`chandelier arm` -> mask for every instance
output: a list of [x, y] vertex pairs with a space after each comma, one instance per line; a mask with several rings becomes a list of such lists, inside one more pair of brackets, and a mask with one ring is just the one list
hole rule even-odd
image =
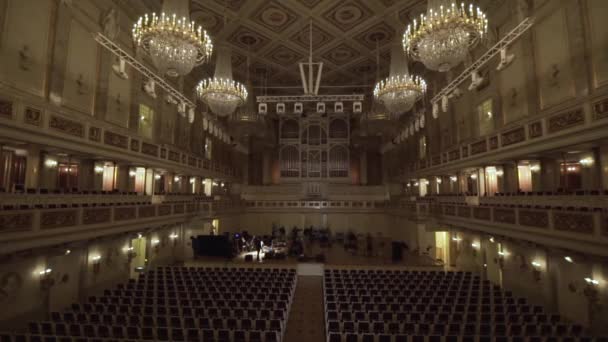
[[141, 63], [111, 40], [101, 33], [97, 33], [94, 38], [99, 44], [121, 59], [123, 60], [144, 76], [154, 81], [159, 86], [173, 97], [186, 104], [192, 108], [196, 108], [196, 105], [184, 95], [173, 87], [162, 78]]

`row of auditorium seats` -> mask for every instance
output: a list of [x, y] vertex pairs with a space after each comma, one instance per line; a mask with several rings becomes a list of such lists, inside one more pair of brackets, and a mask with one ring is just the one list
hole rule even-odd
[[[89, 297], [87, 302], [74, 304], [66, 312], [51, 312], [49, 321], [29, 322], [27, 334], [2, 335], [2, 341], [92, 341], [109, 340], [128, 341], [132, 340], [163, 341], [269, 342], [282, 342], [297, 280], [295, 269], [273, 268], [206, 268], [160, 267], [144, 273], [126, 283], [104, 291], [103, 295]], [[239, 300], [233, 300], [241, 286], [248, 285], [240, 295]]]
[[534, 337], [482, 336], [466, 336], [448, 335], [444, 336], [438, 335], [408, 335], [402, 334], [392, 335], [388, 334], [354, 333], [329, 333], [328, 342], [608, 342], [608, 339], [604, 338], [580, 337]]
[[558, 341], [565, 337], [579, 341], [593, 341], [582, 326], [563, 321], [559, 315], [546, 313], [542, 306], [530, 305], [525, 298], [515, 298], [511, 292], [503, 290], [480, 277], [467, 272], [421, 271], [391, 271], [326, 269], [323, 280], [326, 333], [328, 342], [439, 342], [514, 341], [529, 342]]

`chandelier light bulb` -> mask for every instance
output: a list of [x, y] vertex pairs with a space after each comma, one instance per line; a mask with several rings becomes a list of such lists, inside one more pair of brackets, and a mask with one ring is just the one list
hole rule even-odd
[[213, 44], [206, 31], [185, 17], [177, 18], [176, 14], [168, 14], [163, 12], [159, 15], [154, 13], [140, 17], [132, 29], [133, 42], [149, 55], [158, 70], [171, 77], [186, 76], [193, 68], [209, 60], [213, 50]]
[[404, 51], [414, 59], [420, 61], [429, 69], [442, 72], [446, 72], [461, 63], [466, 57], [469, 50], [474, 47], [487, 32], [488, 22], [485, 13], [471, 4], [467, 7], [464, 2], [458, 7], [456, 3], [443, 0], [429, 2], [429, 7], [426, 14], [421, 14], [420, 19], [415, 19], [406, 28], [402, 41]]

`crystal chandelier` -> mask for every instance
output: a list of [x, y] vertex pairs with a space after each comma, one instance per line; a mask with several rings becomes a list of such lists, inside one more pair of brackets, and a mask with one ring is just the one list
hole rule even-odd
[[229, 116], [240, 106], [247, 100], [248, 93], [244, 85], [232, 79], [231, 53], [229, 48], [218, 49], [215, 74], [213, 78], [204, 79], [198, 83], [196, 90], [198, 95], [202, 101], [206, 103], [215, 114], [219, 116]]
[[375, 99], [381, 101], [391, 113], [398, 114], [404, 113], [408, 111], [413, 107], [415, 102], [426, 92], [426, 82], [421, 78], [417, 76], [411, 76], [408, 71], [407, 61], [405, 59], [404, 53], [400, 50], [399, 46], [394, 46], [391, 52], [391, 67], [389, 77], [377, 83], [374, 90], [374, 95]]
[[153, 12], [150, 17], [147, 13], [137, 21], [132, 30], [133, 38], [136, 46], [142, 48], [151, 58], [157, 69], [162, 73], [171, 77], [186, 76], [194, 67], [207, 61], [212, 54], [213, 46], [210, 38], [201, 26], [196, 27], [194, 22], [189, 20], [188, 0], [164, 0], [163, 5], [163, 10], [160, 16]]
[[[362, 127], [365, 127], [367, 132], [383, 136], [387, 136], [391, 134], [396, 126], [394, 120], [393, 121], [394, 115], [386, 107], [383, 101], [371, 101], [371, 107], [361, 118]], [[377, 65], [376, 76], [377, 85], [381, 83], [379, 73], [380, 64], [379, 55], [379, 48], [377, 40], [376, 43], [376, 61]], [[374, 91], [374, 96], [376, 95], [376, 91]]]
[[477, 6], [476, 8], [470, 3], [468, 7], [463, 3], [459, 6], [449, 0], [429, 0], [427, 14], [421, 14], [420, 19], [412, 22], [407, 28], [403, 36], [403, 47], [406, 52], [415, 59], [421, 61], [428, 69], [445, 72], [464, 61], [469, 50], [477, 44], [487, 31], [488, 21], [485, 14]]

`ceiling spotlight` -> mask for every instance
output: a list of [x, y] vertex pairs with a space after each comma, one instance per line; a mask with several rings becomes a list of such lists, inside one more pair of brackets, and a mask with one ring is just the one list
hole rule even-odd
[[569, 256], [565, 256], [564, 258], [567, 262], [572, 263], [573, 263], [573, 259]]

